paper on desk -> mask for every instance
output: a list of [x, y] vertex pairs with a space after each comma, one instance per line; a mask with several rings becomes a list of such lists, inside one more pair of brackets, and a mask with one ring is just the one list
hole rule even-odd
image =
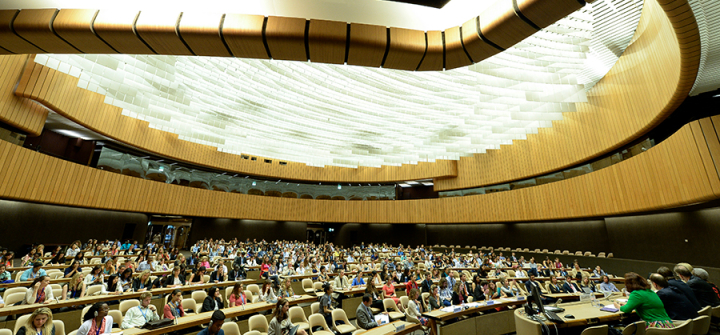
[[627, 303], [628, 299], [617, 299], [616, 301], [620, 303]]

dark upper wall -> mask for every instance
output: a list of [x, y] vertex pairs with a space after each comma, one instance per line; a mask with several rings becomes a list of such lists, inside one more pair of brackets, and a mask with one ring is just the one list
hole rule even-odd
[[0, 200], [0, 245], [16, 252], [20, 252], [23, 245], [34, 243], [53, 244], [51, 243], [66, 244], [78, 239], [84, 242], [91, 238], [99, 239], [118, 239], [122, 237], [126, 224], [136, 224], [132, 237], [142, 242], [147, 228], [147, 218], [146, 214], [78, 208], [14, 201]]
[[655, 261], [680, 262], [686, 262], [716, 267], [720, 267], [720, 244], [717, 239], [720, 235], [720, 207], [695, 211], [609, 218], [605, 219], [608, 233], [609, 248], [615, 253], [616, 257]]
[[248, 220], [226, 219], [204, 218], [195, 218], [190, 232], [190, 238], [187, 245], [190, 246], [198, 240], [206, 238], [212, 238], [216, 239], [223, 238], [227, 239], [235, 237], [241, 240], [245, 240], [247, 238], [260, 240], [264, 239], [268, 241], [273, 240], [291, 240], [306, 241], [306, 235], [307, 223], [303, 222], [290, 222], [268, 221]]
[[420, 224], [367, 224], [347, 223], [349, 224], [336, 225], [335, 232], [330, 236], [329, 241], [337, 245], [347, 246], [358, 245], [362, 242], [369, 243], [387, 243], [393, 245], [401, 244], [414, 246], [422, 244], [426, 244], [426, 225]]

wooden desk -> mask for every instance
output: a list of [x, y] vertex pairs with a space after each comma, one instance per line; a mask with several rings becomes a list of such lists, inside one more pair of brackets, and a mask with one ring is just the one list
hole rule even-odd
[[[396, 321], [390, 323], [373, 328], [357, 334], [366, 335], [387, 335], [385, 334], [401, 335], [408, 334], [420, 329], [421, 326], [419, 324], [406, 322], [402, 321]], [[405, 325], [405, 329], [395, 332], [396, 327], [401, 325]]]
[[[513, 322], [512, 310], [506, 311], [495, 311], [496, 308], [503, 307], [518, 306], [526, 303], [525, 299], [519, 300], [516, 298], [507, 298], [503, 299], [495, 299], [493, 304], [489, 305], [485, 302], [480, 302], [474, 307], [464, 309], [454, 312], [445, 312], [439, 309], [422, 314], [429, 319], [428, 326], [433, 328], [438, 335], [449, 334], [470, 334], [497, 335], [510, 333], [516, 331]], [[459, 317], [473, 315], [477, 316], [465, 319]], [[493, 312], [480, 315], [476, 315], [481, 312], [492, 311]], [[445, 323], [442, 327], [439, 323]]]
[[[592, 307], [590, 303], [584, 302], [576, 302], [572, 303], [558, 305], [566, 310], [564, 312], [556, 313], [565, 323], [555, 323], [545, 320], [542, 322], [549, 325], [554, 325], [559, 328], [580, 327], [619, 320], [627, 317], [633, 314], [625, 314], [621, 312], [611, 312], [601, 311], [599, 307]], [[516, 309], [514, 315], [517, 335], [541, 335], [541, 324], [534, 320], [530, 320], [522, 309]], [[606, 306], [611, 305], [611, 301], [604, 300], [600, 302]], [[573, 315], [575, 319], [568, 319], [563, 316], [568, 315]]]
[[[124, 330], [123, 333], [129, 335], [159, 335], [209, 323], [212, 315], [213, 311], [203, 313], [190, 315], [178, 319], [178, 323], [171, 326], [153, 330], [148, 330], [135, 328]], [[271, 304], [264, 302], [257, 302], [243, 306], [221, 309], [227, 318], [234, 318], [240, 316], [254, 314], [264, 311], [271, 310], [275, 307], [275, 304]], [[318, 297], [305, 295], [295, 299], [288, 299], [291, 306], [303, 303], [307, 303], [316, 301]]]
[[[20, 287], [29, 286], [33, 281], [26, 281], [24, 282], [16, 282], [12, 283], [0, 284], [0, 289], [5, 288]], [[50, 279], [50, 284], [60, 284], [71, 281], [71, 278], [64, 278]], [[172, 271], [159, 271], [157, 272], [151, 272], [151, 276], [156, 276], [158, 277], [170, 274]], [[134, 272], [132, 277], [138, 277], [142, 272]]]
[[[10, 306], [0, 309], [0, 316], [19, 315], [32, 313], [36, 309], [40, 307], [48, 307], [52, 309], [81, 305], [92, 304], [97, 302], [118, 300], [137, 299], [144, 292], [135, 292], [133, 293], [124, 293], [120, 295], [100, 295], [67, 300], [61, 300], [58, 302], [52, 302], [48, 304], [37, 304]], [[198, 285], [190, 285], [174, 288], [158, 288], [148, 291], [154, 295], [167, 294], [172, 292], [173, 290], [178, 289], [184, 292], [189, 291], [204, 290], [216, 286], [220, 288], [232, 286], [237, 282], [231, 281], [219, 283], [210, 283]], [[255, 282], [253, 280], [245, 279], [243, 283]]]

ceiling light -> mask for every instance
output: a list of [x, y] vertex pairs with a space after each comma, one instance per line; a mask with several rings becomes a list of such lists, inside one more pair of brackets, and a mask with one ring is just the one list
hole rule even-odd
[[435, 184], [432, 182], [422, 182], [422, 185], [427, 186], [432, 186]]
[[407, 184], [398, 184], [398, 186], [405, 188], [409, 187], [413, 187], [411, 185]]
[[408, 184], [413, 185], [419, 184], [418, 182], [414, 181], [407, 181], [404, 183]]
[[256, 181], [253, 181], [252, 184], [252, 186], [256, 186]]

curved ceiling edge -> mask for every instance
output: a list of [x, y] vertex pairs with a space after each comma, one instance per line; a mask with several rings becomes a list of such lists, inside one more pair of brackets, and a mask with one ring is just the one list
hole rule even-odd
[[618, 215], [671, 208], [710, 200], [720, 197], [720, 178], [717, 171], [717, 158], [709, 148], [720, 146], [716, 133], [720, 125], [720, 118], [714, 117], [692, 122], [658, 145], [639, 155], [597, 172], [554, 183], [511, 191], [466, 197], [397, 201], [344, 201], [280, 198], [212, 191], [157, 182], [100, 170], [65, 161], [5, 142], [0, 140], [0, 198], [81, 207], [148, 213], [225, 218], [288, 221], [378, 223], [453, 223], [542, 221]]
[[351, 168], [330, 166], [326, 167], [313, 167], [305, 164], [256, 156], [240, 155], [222, 152], [211, 146], [182, 140], [175, 134], [148, 127], [148, 122], [122, 115], [122, 109], [105, 103], [103, 95], [77, 87], [77, 78], [33, 62], [31, 57], [19, 82], [15, 89], [15, 95], [34, 100], [61, 115], [86, 128], [137, 149], [187, 163], [234, 173], [289, 180], [319, 182], [374, 183], [400, 182], [410, 180], [418, 180], [453, 176], [457, 175], [456, 160], [437, 160], [432, 163], [420, 161], [417, 165], [385, 166], [379, 168], [367, 167]]
[[563, 120], [553, 122], [553, 127], [540, 129], [538, 134], [531, 135], [524, 141], [517, 141], [501, 150], [489, 151], [485, 154], [459, 158], [457, 177], [434, 179], [435, 192], [478, 187], [520, 180], [554, 172], [583, 163], [610, 152], [637, 139], [661, 122], [686, 99], [697, 77], [700, 60], [700, 35], [691, 7], [686, 0], [646, 0], [638, 29], [631, 44], [606, 76], [587, 93], [589, 103], [577, 103], [577, 113], [563, 113]]
[[[441, 31], [423, 31], [372, 25], [299, 18], [237, 14], [205, 14], [193, 12], [74, 9], [34, 9], [0, 10], [0, 54], [53, 53], [115, 53], [213, 56], [303, 61], [388, 68], [401, 70], [438, 71], [462, 67], [479, 62], [515, 44], [584, 6], [585, 0], [501, 0], [487, 8], [479, 15], [457, 26]], [[433, 38], [438, 34], [443, 35], [442, 39]]]

